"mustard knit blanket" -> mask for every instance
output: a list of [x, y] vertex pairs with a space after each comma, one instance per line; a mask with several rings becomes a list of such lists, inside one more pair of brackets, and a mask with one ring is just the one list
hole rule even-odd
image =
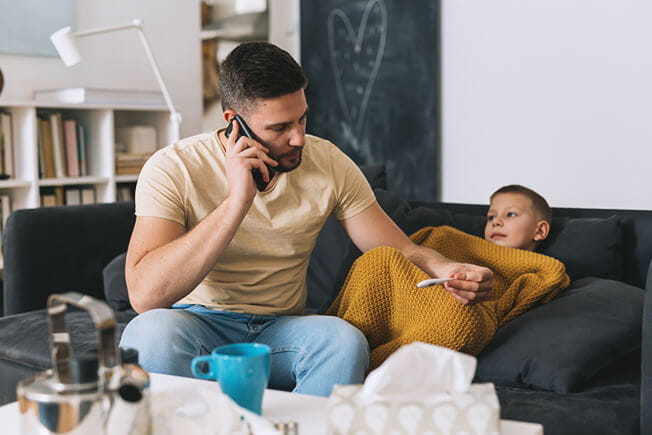
[[487, 345], [497, 329], [538, 303], [548, 302], [571, 283], [563, 264], [556, 259], [529, 251], [503, 247], [447, 226], [424, 228], [409, 237], [417, 244], [434, 249], [454, 261], [490, 267], [494, 274], [493, 288], [486, 301], [470, 306], [461, 304], [441, 286], [417, 288], [416, 283], [430, 277], [395, 249], [387, 247], [371, 249], [355, 261], [339, 294], [327, 313], [342, 318], [358, 328], [367, 337], [371, 351], [370, 369], [375, 368], [402, 345], [417, 341], [431, 343], [474, 355], [478, 354]]

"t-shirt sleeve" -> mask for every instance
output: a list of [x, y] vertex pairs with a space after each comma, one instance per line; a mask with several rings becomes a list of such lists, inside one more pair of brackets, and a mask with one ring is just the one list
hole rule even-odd
[[183, 206], [183, 200], [181, 184], [183, 177], [174, 175], [178, 170], [178, 164], [168, 155], [159, 151], [152, 156], [145, 164], [139, 175], [135, 193], [135, 215], [140, 216], [156, 217], [171, 220], [185, 226], [185, 214]]
[[337, 200], [333, 212], [334, 216], [339, 220], [347, 219], [356, 215], [366, 209], [376, 201], [375, 195], [365, 176], [360, 169], [351, 159], [338, 149], [337, 149], [333, 156], [333, 161], [334, 177], [336, 184]]

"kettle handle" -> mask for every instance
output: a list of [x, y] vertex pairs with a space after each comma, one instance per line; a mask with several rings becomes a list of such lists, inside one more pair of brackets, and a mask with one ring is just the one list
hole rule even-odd
[[72, 354], [69, 334], [67, 330], [65, 318], [67, 305], [72, 305], [88, 312], [94, 323], [97, 332], [99, 372], [107, 381], [112, 370], [119, 365], [116, 335], [116, 320], [113, 312], [106, 303], [93, 297], [75, 292], [69, 292], [62, 294], [53, 294], [49, 296], [47, 309], [50, 339], [50, 350], [56, 379], [63, 383], [71, 383], [71, 374], [70, 361]]

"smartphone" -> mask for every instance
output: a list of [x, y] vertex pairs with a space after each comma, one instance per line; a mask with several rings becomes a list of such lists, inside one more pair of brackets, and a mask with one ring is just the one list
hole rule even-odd
[[[234, 120], [238, 122], [239, 126], [239, 137], [244, 135], [255, 140], [257, 140], [253, 134], [248, 126], [240, 116], [236, 114], [229, 124], [225, 132], [225, 135], [228, 139], [233, 129], [233, 124]], [[269, 183], [264, 181], [262, 174], [258, 169], [252, 169], [252, 175], [254, 179], [256, 186], [259, 191], [264, 191]], [[271, 166], [265, 163], [269, 173], [270, 182], [274, 175], [276, 173]]]

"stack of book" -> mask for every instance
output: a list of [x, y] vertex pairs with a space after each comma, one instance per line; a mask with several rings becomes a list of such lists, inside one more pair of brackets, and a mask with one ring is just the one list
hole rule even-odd
[[144, 164], [151, 155], [150, 153], [116, 153], [116, 175], [135, 175], [139, 174]]
[[73, 119], [63, 119], [61, 113], [56, 112], [39, 117], [38, 126], [39, 171], [41, 178], [53, 178], [76, 177], [88, 175], [88, 169], [85, 134], [84, 127]]
[[14, 163], [14, 140], [12, 124], [12, 118], [11, 113], [3, 112], [0, 115], [0, 179], [4, 179], [15, 178]]

